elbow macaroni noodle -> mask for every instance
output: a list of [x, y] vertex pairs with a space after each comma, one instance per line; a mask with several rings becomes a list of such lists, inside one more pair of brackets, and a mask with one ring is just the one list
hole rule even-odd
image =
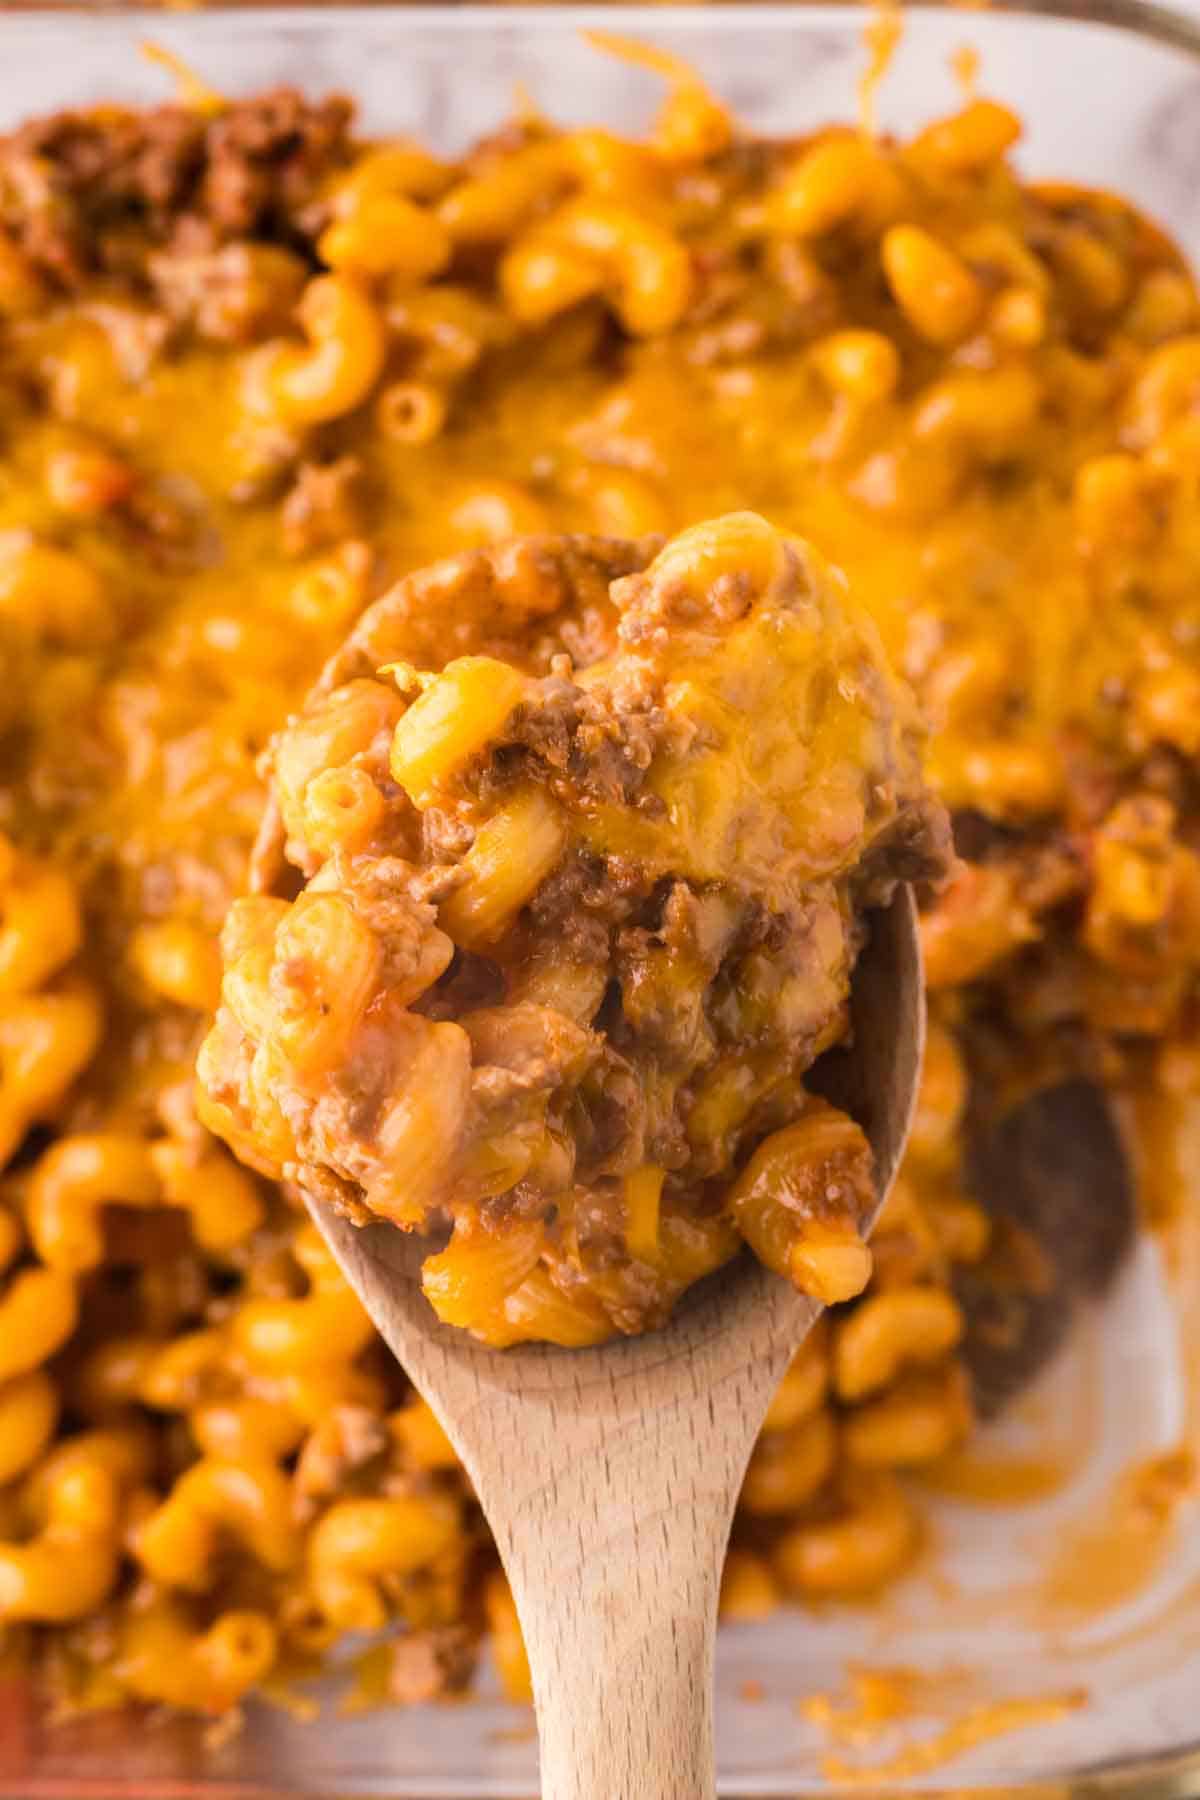
[[[196, 192], [239, 193], [246, 209], [213, 233], [184, 233], [162, 194], [123, 202], [120, 253], [109, 265], [91, 238], [95, 197], [46, 149], [54, 215], [29, 216], [20, 134], [0, 142], [10, 202], [0, 252], [6, 456], [0, 496], [0, 728], [10, 746], [0, 800], [0, 1647], [29, 1649], [65, 1707], [129, 1699], [223, 1715], [355, 1631], [481, 1633], [514, 1700], [530, 1698], [528, 1665], [507, 1583], [484, 1561], [472, 1500], [451, 1448], [370, 1329], [280, 1173], [294, 1158], [294, 1112], [279, 1104], [282, 1068], [312, 1074], [358, 1031], [381, 973], [377, 941], [326, 870], [352, 869], [397, 819], [392, 794], [460, 867], [450, 890], [422, 900], [408, 952], [386, 971], [422, 1083], [384, 1115], [387, 1143], [413, 1176], [383, 1196], [396, 1216], [417, 1212], [446, 1182], [445, 1145], [481, 1051], [501, 1033], [486, 986], [446, 1016], [419, 997], [480, 969], [561, 854], [565, 809], [559, 793], [512, 785], [471, 843], [456, 840], [443, 802], [563, 648], [586, 671], [617, 625], [607, 588], [698, 518], [759, 507], [787, 531], [811, 535], [873, 613], [896, 667], [914, 684], [932, 728], [927, 768], [956, 817], [964, 860], [922, 922], [931, 1001], [930, 1049], [907, 1161], [867, 1259], [844, 1208], [798, 1246], [790, 1228], [815, 1144], [851, 1186], [862, 1175], [851, 1124], [815, 1104], [801, 1107], [775, 1061], [717, 1057], [694, 1094], [678, 1140], [631, 1145], [603, 1179], [610, 1246], [653, 1280], [717, 1268], [741, 1239], [835, 1304], [784, 1377], [747, 1474], [724, 1583], [723, 1613], [871, 1594], [909, 1566], [922, 1544], [920, 1489], [908, 1475], [955, 1450], [972, 1428], [954, 1269], [994, 1254], [962, 1164], [974, 1020], [1022, 1092], [1083, 1068], [1152, 1120], [1163, 1168], [1198, 1089], [1195, 1021], [1200, 1017], [1199, 686], [1193, 516], [1200, 470], [1200, 304], [1175, 247], [1121, 199], [1016, 176], [1008, 156], [1021, 130], [1008, 109], [978, 98], [904, 142], [841, 128], [753, 146], [686, 67], [648, 48], [597, 42], [649, 64], [666, 83], [665, 105], [645, 142], [523, 122], [444, 162], [410, 141], [357, 145], [336, 110], [296, 101], [282, 136], [256, 101], [212, 113], [203, 152], [246, 121], [262, 160], [216, 171]], [[601, 1340], [623, 1295], [568, 1292], [549, 1278], [544, 1219], [534, 1214], [498, 1237], [461, 1222], [426, 1270], [431, 1296], [450, 1320], [485, 1319], [497, 1342], [547, 1335], [578, 1345]], [[504, 1002], [582, 1028], [605, 1002], [608, 968], [587, 958], [587, 933], [530, 959]], [[534, 1107], [491, 1135], [470, 1176], [481, 1194], [558, 1181], [569, 1153]], [[700, 1030], [694, 965], [671, 984], [644, 935], [621, 943], [621, 982], [647, 1032], [686, 1017]], [[254, 1133], [224, 1096], [192, 1098], [224, 957], [225, 1054], [254, 1041]], [[370, 602], [410, 572], [462, 551], [454, 578], [404, 584], [390, 647], [355, 637], [321, 703], [300, 710], [325, 661]], [[744, 533], [736, 543], [693, 539], [675, 571], [683, 600], [740, 568], [769, 581], [776, 540]], [[280, 842], [308, 893], [245, 895], [271, 734]], [[512, 538], [577, 532], [648, 541], [638, 564], [602, 568], [577, 551], [513, 548]], [[676, 1204], [672, 1172], [731, 1167], [732, 1210], [692, 1218]], [[748, 951], [737, 990], [722, 995], [745, 1032], [765, 1030], [770, 956]], [[90, 115], [154, 167], [159, 114]], [[338, 507], [336, 465], [349, 458], [355, 505]], [[320, 985], [324, 957], [336, 945], [342, 979]], [[1181, 1202], [1160, 1179], [1159, 1216]]]

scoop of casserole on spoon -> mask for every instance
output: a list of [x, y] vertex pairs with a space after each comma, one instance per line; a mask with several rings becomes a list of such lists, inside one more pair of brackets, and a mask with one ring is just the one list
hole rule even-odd
[[269, 756], [273, 802], [256, 857], [257, 892], [235, 907], [225, 934], [223, 1005], [199, 1061], [204, 1117], [249, 1163], [296, 1186], [386, 1340], [441, 1418], [486, 1510], [514, 1590], [532, 1660], [546, 1796], [712, 1794], [711, 1650], [720, 1568], [738, 1486], [770, 1396], [821, 1304], [853, 1297], [870, 1277], [867, 1238], [901, 1153], [918, 1072], [923, 1008], [910, 881], [937, 877], [947, 860], [945, 820], [922, 786], [916, 716], [869, 623], [814, 551], [741, 513], [657, 545], [582, 539], [530, 540], [475, 553], [403, 582], [366, 615]]

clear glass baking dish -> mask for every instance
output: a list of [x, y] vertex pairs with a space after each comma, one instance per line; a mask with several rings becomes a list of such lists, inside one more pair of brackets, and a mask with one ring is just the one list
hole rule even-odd
[[[867, 1793], [1200, 1796], [1200, 1505], [1185, 1505], [1152, 1549], [1104, 1520], [1122, 1469], [1193, 1440], [1200, 1380], [1200, 1206], [1170, 1244], [1144, 1242], [1107, 1302], [1010, 1418], [991, 1430], [980, 1453], [999, 1473], [1064, 1466], [1070, 1473], [1047, 1494], [1034, 1479], [1021, 1503], [934, 1496], [931, 1550], [915, 1575], [878, 1607], [780, 1614], [765, 1623], [722, 1631], [718, 1668], [721, 1793], [744, 1798], [832, 1792], [831, 1746]], [[167, 12], [7, 10], [0, 19], [0, 128], [39, 111], [101, 100], [147, 101], [163, 96], [163, 73], [138, 54], [146, 38], [171, 49], [221, 90], [240, 93], [278, 82], [356, 94], [367, 131], [410, 131], [452, 150], [504, 118], [519, 88], [560, 120], [637, 128], [648, 120], [658, 89], [653, 77], [589, 50], [581, 28], [600, 22], [682, 52], [756, 129], [795, 131], [854, 114], [864, 13], [850, 5], [623, 8], [619, 15], [580, 8], [260, 8], [195, 12], [169, 0]], [[1027, 122], [1020, 158], [1030, 174], [1116, 188], [1136, 199], [1200, 259], [1200, 19], [1131, 0], [1050, 0], [1047, 5], [907, 10], [903, 42], [877, 98], [881, 125], [908, 131], [955, 102], [952, 53], [966, 45], [980, 52], [983, 91], [1018, 107]], [[279, 1708], [254, 1708], [242, 1733], [219, 1744], [190, 1722], [107, 1716], [50, 1728], [20, 1682], [0, 1678], [0, 1796], [13, 1800], [281, 1800], [287, 1795], [494, 1800], [537, 1791], [532, 1717], [503, 1704], [486, 1672], [480, 1697], [460, 1706], [300, 1722]], [[821, 1697], [841, 1705], [854, 1671], [903, 1669], [911, 1715], [832, 1741]], [[975, 1747], [951, 1759], [938, 1754], [975, 1737]], [[1200, 1131], [1191, 1160], [1200, 1190]]]

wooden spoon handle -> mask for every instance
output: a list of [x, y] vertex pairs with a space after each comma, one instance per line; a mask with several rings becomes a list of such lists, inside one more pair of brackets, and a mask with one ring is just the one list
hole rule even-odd
[[586, 1604], [572, 1605], [566, 1618], [528, 1628], [539, 1730], [542, 1800], [716, 1800], [712, 1691], [717, 1582], [692, 1581], [689, 1591], [670, 1591], [652, 1575], [643, 1575], [618, 1552], [589, 1578]]
[[[649, 1353], [635, 1342], [551, 1366], [553, 1383], [538, 1393], [488, 1394], [488, 1422], [510, 1454], [484, 1472], [478, 1486], [506, 1566], [530, 1656], [541, 1744], [543, 1800], [713, 1800], [715, 1789], [712, 1702], [713, 1650], [721, 1573], [736, 1498], [759, 1422], [813, 1306], [785, 1293], [789, 1330], [776, 1342], [749, 1344], [717, 1324], [734, 1295], [718, 1288]], [[776, 1300], [774, 1279], [755, 1269], [744, 1277]]]
[[717, 1599], [731, 1500], [714, 1507], [681, 1493], [669, 1516], [653, 1504], [632, 1530], [623, 1525], [606, 1534], [599, 1512], [577, 1530], [565, 1523], [559, 1556], [551, 1550], [545, 1570], [535, 1575], [528, 1556], [511, 1573], [533, 1672], [540, 1742], [542, 1800], [715, 1800], [712, 1686]]

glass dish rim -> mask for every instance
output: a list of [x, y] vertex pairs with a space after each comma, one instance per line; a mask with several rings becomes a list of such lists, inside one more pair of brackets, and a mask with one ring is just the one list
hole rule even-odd
[[[468, 0], [464, 3], [396, 0], [0, 0], [0, 42], [9, 28], [62, 16], [96, 21], [198, 19], [218, 14], [228, 29], [252, 18], [256, 25], [335, 12], [348, 21], [356, 14], [395, 13], [410, 27], [466, 33], [503, 18], [521, 25], [596, 26], [619, 17], [624, 28], [650, 32], [661, 26], [717, 32], [780, 24], [799, 15], [870, 13], [872, 0], [686, 0], [681, 5], [662, 0]], [[1200, 1795], [1200, 1735], [1187, 1744], [1156, 1754], [1132, 1758], [1107, 1758], [1059, 1776], [1036, 1776], [1029, 1781], [981, 1786], [940, 1781], [934, 1786], [872, 1786], [873, 1800], [1035, 1800], [1193, 1800]], [[1039, 19], [1120, 31], [1176, 51], [1193, 60], [1200, 75], [1200, 3], [1193, 14], [1160, 0], [901, 0], [905, 12]], [[35, 1774], [27, 1800], [108, 1800], [112, 1790], [89, 1779], [46, 1783]], [[286, 1790], [218, 1778], [211, 1792], [244, 1800], [287, 1800]], [[798, 1788], [786, 1796], [743, 1787], [733, 1800], [822, 1800], [833, 1790]], [[353, 1788], [339, 1790], [355, 1800]]]
[[[689, 0], [681, 4], [662, 4], [662, 0], [548, 0], [544, 3], [468, 0], [464, 3], [394, 0], [231, 0], [115, 0], [17, 0], [0, 8], [3, 24], [70, 14], [96, 19], [150, 17], [254, 16], [257, 21], [303, 13], [316, 14], [336, 9], [344, 18], [356, 12], [396, 12], [411, 24], [465, 32], [503, 17], [525, 24], [552, 19], [565, 25], [593, 23], [617, 14], [646, 28], [667, 20], [672, 27], [743, 28], [748, 20], [777, 24], [799, 13], [868, 11], [869, 0]], [[902, 0], [906, 12], [972, 13], [1042, 18], [1122, 30], [1200, 58], [1200, 9], [1193, 15], [1161, 0]]]

